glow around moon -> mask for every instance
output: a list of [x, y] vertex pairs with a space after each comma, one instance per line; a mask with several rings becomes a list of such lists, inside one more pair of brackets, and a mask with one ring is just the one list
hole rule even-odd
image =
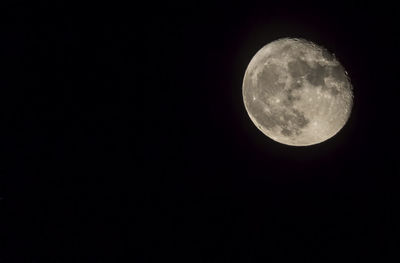
[[305, 146], [320, 143], [330, 138], [339, 132], [347, 121], [350, 115], [353, 103], [352, 85], [346, 71], [336, 58], [324, 48], [303, 39], [283, 38], [270, 43], [257, 52], [248, 65], [243, 82], [243, 98], [245, 107], [251, 120], [265, 135], [278, 142], [289, 145], [298, 146]]

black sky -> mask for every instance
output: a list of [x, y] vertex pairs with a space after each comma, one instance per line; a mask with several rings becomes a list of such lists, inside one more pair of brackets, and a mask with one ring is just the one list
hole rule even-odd
[[[100, 3], [74, 5], [60, 0], [1, 3], [0, 52], [1, 73], [0, 106], [1, 125], [0, 134], [1, 167], [0, 172], [0, 262], [175, 262], [293, 262], [337, 262], [376, 259], [384, 262], [393, 256], [397, 248], [399, 216], [398, 106], [399, 23], [396, 6], [382, 3], [369, 4], [363, 1], [314, 3], [277, 1], [169, 4], [163, 3], [132, 4]], [[323, 46], [335, 54], [349, 73], [354, 89], [354, 107], [348, 123], [335, 137], [323, 143], [308, 147], [289, 147], [268, 139], [250, 121], [243, 105], [241, 87], [245, 70], [252, 57], [263, 45], [282, 37], [302, 37]]]

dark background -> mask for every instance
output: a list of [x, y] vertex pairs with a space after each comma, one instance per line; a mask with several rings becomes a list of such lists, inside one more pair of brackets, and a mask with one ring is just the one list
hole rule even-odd
[[[388, 262], [397, 249], [399, 221], [398, 97], [399, 36], [397, 7], [378, 2], [374, 4], [357, 1], [315, 3], [282, 1], [195, 3], [99, 3], [74, 4], [60, 1], [1, 2], [0, 53], [0, 161], [0, 262], [177, 262], [261, 262], [269, 259], [273, 262], [337, 262], [373, 259]], [[348, 72], [354, 87], [354, 105], [350, 119], [341, 132], [326, 142], [308, 147], [292, 147], [277, 143], [264, 136], [250, 121], [243, 105], [241, 87], [245, 69], [253, 56], [263, 45], [282, 37], [302, 37], [325, 47], [336, 55]]]

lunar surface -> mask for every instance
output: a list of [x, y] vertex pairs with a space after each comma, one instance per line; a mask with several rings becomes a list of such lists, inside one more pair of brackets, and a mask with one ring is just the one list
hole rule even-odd
[[353, 104], [353, 89], [348, 75], [344, 68], [333, 54], [329, 53], [326, 49], [304, 39], [284, 38], [269, 43], [256, 53], [250, 62], [245, 73], [242, 90], [245, 107], [252, 122], [267, 136], [280, 143], [295, 146], [306, 146], [320, 143], [332, 137], [339, 132], [348, 120]]

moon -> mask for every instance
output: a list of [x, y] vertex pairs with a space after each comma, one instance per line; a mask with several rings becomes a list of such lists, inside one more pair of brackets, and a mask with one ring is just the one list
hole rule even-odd
[[283, 38], [274, 41], [261, 48], [254, 56], [247, 67], [243, 81], [242, 91], [245, 108], [251, 120], [260, 131], [273, 140], [283, 144], [294, 146], [307, 146], [317, 144], [328, 140], [340, 131], [346, 123], [350, 115], [353, 104], [353, 89], [347, 72], [335, 56], [324, 48], [304, 39], [294, 38]]

